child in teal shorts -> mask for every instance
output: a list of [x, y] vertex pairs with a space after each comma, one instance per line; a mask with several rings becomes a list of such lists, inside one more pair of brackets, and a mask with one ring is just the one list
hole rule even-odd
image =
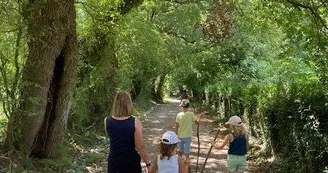
[[228, 170], [231, 172], [236, 173], [234, 172], [240, 173], [245, 172], [247, 163], [246, 156], [249, 144], [249, 140], [244, 126], [240, 117], [236, 116], [231, 116], [233, 117], [230, 117], [228, 122], [224, 124], [229, 125], [229, 129], [230, 133], [226, 135], [222, 143], [216, 142], [218, 141], [213, 141], [212, 144], [214, 148], [221, 149], [229, 143], [229, 147], [227, 161]]

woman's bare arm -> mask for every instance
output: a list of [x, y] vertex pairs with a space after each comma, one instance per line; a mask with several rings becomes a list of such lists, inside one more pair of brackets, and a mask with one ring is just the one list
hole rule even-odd
[[152, 168], [151, 169], [148, 173], [156, 173], [158, 170], [157, 161], [157, 157], [155, 157]]
[[106, 126], [107, 116], [104, 120], [104, 126], [106, 134], [108, 135], [107, 132], [107, 127]]
[[135, 120], [135, 135], [134, 133], [135, 141], [135, 145], [136, 149], [145, 163], [149, 163], [149, 157], [145, 147], [144, 140], [143, 142], [142, 126], [140, 120], [136, 119]]

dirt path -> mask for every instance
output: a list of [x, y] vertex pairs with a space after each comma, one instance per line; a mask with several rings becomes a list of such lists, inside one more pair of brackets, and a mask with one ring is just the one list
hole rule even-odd
[[[158, 153], [158, 149], [157, 145], [159, 141], [160, 137], [165, 131], [170, 130], [174, 130], [175, 118], [178, 112], [180, 111], [178, 105], [179, 101], [174, 99], [170, 99], [168, 104], [160, 104], [149, 114], [148, 119], [142, 120], [142, 122], [144, 129], [144, 137], [151, 160], [153, 161], [154, 157]], [[216, 130], [211, 120], [203, 118], [199, 129], [200, 133], [200, 152], [198, 172], [200, 171], [210, 147], [210, 143], [214, 138]], [[213, 149], [208, 160], [205, 168], [203, 173], [225, 173], [229, 171], [226, 168], [227, 149], [221, 150]], [[194, 126], [194, 134], [192, 140], [192, 149], [190, 159], [191, 157], [191, 169], [193, 173], [195, 172], [196, 165], [197, 159], [197, 155], [198, 147], [196, 133], [196, 126]], [[222, 140], [222, 136], [220, 136]]]
[[[154, 156], [158, 154], [158, 144], [161, 136], [165, 131], [170, 130], [174, 131], [175, 122], [175, 118], [180, 110], [178, 106], [180, 100], [173, 99], [171, 98], [167, 104], [159, 104], [151, 111], [147, 112], [148, 116], [140, 117], [143, 126], [143, 130], [144, 138], [146, 144], [147, 150], [150, 156], [151, 161], [154, 161]], [[210, 147], [211, 143], [213, 140], [216, 132], [216, 128], [213, 123], [211, 119], [202, 118], [201, 123], [199, 130], [200, 134], [200, 152], [198, 172], [200, 172]], [[228, 171], [226, 167], [227, 148], [222, 150], [212, 149], [210, 156], [207, 161], [207, 163], [203, 173], [227, 173]], [[100, 151], [104, 151], [103, 156], [104, 159], [98, 166], [96, 165], [89, 166], [85, 168], [85, 172], [94, 173], [100, 173], [107, 172], [107, 161], [105, 158], [107, 157], [108, 149], [103, 147]], [[195, 173], [195, 171], [197, 160], [197, 154], [198, 148], [196, 132], [196, 124], [193, 128], [194, 133], [193, 135], [191, 147], [192, 147], [190, 156], [191, 162], [191, 169], [192, 173]], [[222, 134], [219, 134], [219, 138], [223, 139]]]

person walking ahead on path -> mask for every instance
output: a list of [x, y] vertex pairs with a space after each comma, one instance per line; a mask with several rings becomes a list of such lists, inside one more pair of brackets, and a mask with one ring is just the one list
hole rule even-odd
[[229, 171], [235, 173], [235, 172], [240, 173], [245, 172], [247, 163], [246, 158], [247, 151], [249, 146], [249, 140], [244, 126], [240, 117], [236, 116], [233, 116], [229, 118], [228, 122], [226, 122], [226, 125], [230, 125], [229, 126], [230, 133], [226, 135], [222, 143], [216, 142], [218, 141], [213, 141], [212, 144], [215, 147], [213, 148], [222, 149], [229, 143], [229, 147], [227, 161], [227, 166]]
[[160, 149], [160, 154], [156, 157], [155, 157], [153, 166], [149, 173], [156, 173], [158, 170], [158, 173], [188, 173], [189, 162], [184, 162], [181, 156], [178, 156], [176, 153], [177, 145], [180, 141], [178, 137], [175, 132], [171, 131], [168, 131], [163, 134], [161, 138]]
[[191, 93], [189, 92], [186, 85], [183, 85], [183, 88], [180, 92], [180, 101], [182, 101], [184, 99], [191, 99], [192, 97]]
[[191, 102], [187, 99], [183, 99], [180, 104], [180, 108], [181, 106], [182, 112], [178, 113], [176, 117], [176, 125], [175, 130], [179, 137], [181, 141], [178, 145], [178, 152], [180, 156], [184, 155], [186, 158], [188, 162], [189, 160], [189, 156], [191, 144], [192, 130], [192, 124], [194, 123], [198, 125], [199, 125], [199, 121], [193, 112], [189, 111], [190, 103]]
[[108, 173], [141, 173], [142, 171], [140, 163], [141, 157], [146, 164], [147, 170], [150, 165], [149, 157], [147, 152], [143, 141], [142, 126], [139, 120], [132, 116], [132, 101], [130, 95], [126, 92], [118, 92], [115, 96], [111, 112], [111, 116], [104, 119], [104, 125], [107, 133], [110, 139], [110, 149], [108, 159]]

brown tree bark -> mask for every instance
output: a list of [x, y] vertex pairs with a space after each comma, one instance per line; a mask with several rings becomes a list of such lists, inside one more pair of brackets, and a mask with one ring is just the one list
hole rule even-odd
[[[12, 140], [20, 150], [28, 156], [32, 154], [41, 158], [46, 157], [53, 156], [58, 146], [61, 142], [67, 123], [73, 92], [75, 86], [78, 56], [77, 49], [75, 14], [74, 0], [48, 0], [46, 1], [30, 1], [25, 5], [23, 15], [27, 23], [29, 39], [29, 55], [23, 73], [20, 110], [16, 113], [17, 118], [12, 118], [17, 122], [9, 122], [17, 125], [15, 134]], [[14, 132], [8, 131], [9, 134]]]

